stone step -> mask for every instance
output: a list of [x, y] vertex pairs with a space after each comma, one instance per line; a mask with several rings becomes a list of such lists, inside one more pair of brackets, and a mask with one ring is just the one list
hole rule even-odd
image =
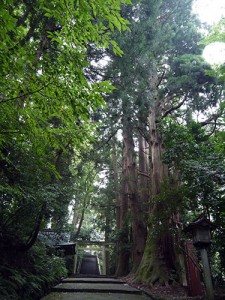
[[109, 284], [107, 283], [114, 284], [125, 284], [126, 282], [119, 279], [102, 277], [70, 277], [63, 280], [62, 279], [62, 283], [94, 283]]
[[76, 293], [72, 293], [64, 292], [66, 293], [60, 292], [61, 293], [53, 292], [41, 299], [42, 300], [148, 300], [153, 299], [145, 295], [126, 294], [112, 293], [79, 293], [81, 292]]
[[115, 293], [130, 294], [141, 295], [143, 292], [126, 284], [120, 282], [108, 283], [106, 285], [106, 282], [102, 283], [94, 282], [89, 283], [83, 282], [82, 283], [76, 282], [62, 282], [54, 287], [52, 290], [54, 292], [72, 292], [77, 293], [75, 292], [90, 293]]

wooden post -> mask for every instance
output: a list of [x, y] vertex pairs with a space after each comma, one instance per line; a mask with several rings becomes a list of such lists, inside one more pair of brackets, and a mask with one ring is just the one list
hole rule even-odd
[[207, 251], [206, 248], [201, 248], [200, 250], [202, 263], [203, 267], [204, 279], [207, 296], [207, 300], [214, 300], [214, 294], [212, 282], [210, 268], [209, 264]]
[[106, 251], [105, 247], [107, 246], [103, 245], [102, 247], [103, 251], [102, 249], [103, 263], [103, 270], [102, 274], [105, 275], [106, 275]]
[[188, 290], [188, 295], [193, 297], [197, 296], [201, 296], [203, 295], [203, 291], [201, 285], [200, 277], [200, 273], [198, 268], [198, 264], [196, 252], [196, 249], [194, 248], [192, 240], [188, 240], [184, 242], [185, 252], [185, 260], [187, 276]]
[[110, 258], [109, 251], [109, 247], [107, 244], [105, 247], [105, 254], [106, 268], [106, 275], [108, 276], [110, 272], [109, 268], [110, 266]]
[[78, 252], [78, 243], [75, 244], [75, 248], [74, 263], [74, 271], [73, 269], [74, 272], [72, 273], [76, 274], [77, 272], [77, 266]]

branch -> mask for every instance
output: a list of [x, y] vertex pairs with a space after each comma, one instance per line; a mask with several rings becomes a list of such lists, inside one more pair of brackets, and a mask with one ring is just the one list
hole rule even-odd
[[87, 208], [88, 207], [86, 202], [87, 202], [86, 196], [85, 198], [84, 196], [84, 201], [81, 214], [81, 218], [80, 218], [78, 227], [74, 237], [75, 240], [79, 237], [81, 229], [84, 219], [85, 212]]
[[2, 226], [4, 228], [16, 220], [13, 219], [17, 216], [17, 214], [21, 212], [22, 209], [23, 211], [24, 207], [22, 206], [18, 208], [17, 207], [16, 211], [9, 216], [7, 218], [3, 223]]
[[150, 176], [148, 174], [138, 171], [138, 175], [144, 176], [145, 177], [150, 178]]
[[32, 232], [26, 243], [27, 244], [22, 245], [19, 249], [19, 250], [24, 252], [29, 250], [35, 243], [36, 242], [43, 218], [47, 205], [46, 201], [42, 206], [41, 210], [36, 220], [33, 231]]
[[215, 120], [213, 130], [212, 131], [209, 135], [208, 137], [212, 136], [214, 133], [216, 129], [217, 124]]
[[69, 139], [68, 143], [64, 146], [66, 147], [61, 147], [60, 149], [56, 150], [56, 154], [55, 152], [56, 161], [59, 157], [59, 155], [60, 157], [63, 152], [64, 152], [64, 148], [66, 151], [66, 148], [67, 150], [70, 145], [72, 141], [72, 139]]
[[95, 151], [100, 150], [106, 143], [107, 145], [109, 141], [115, 136], [118, 131], [118, 129], [110, 135], [107, 140], [102, 143], [102, 145], [101, 145], [95, 149]]
[[14, 131], [0, 131], [0, 134], [9, 134], [20, 133], [20, 131], [18, 130]]
[[51, 84], [51, 82], [50, 82], [46, 84], [42, 87], [37, 90], [30, 92], [25, 93], [19, 96], [14, 97], [10, 98], [0, 101], [0, 104], [11, 101], [25, 97], [39, 92], [41, 91]]
[[24, 24], [27, 19], [28, 16], [33, 8], [32, 6], [33, 5], [29, 6], [22, 16], [17, 19], [17, 21], [16, 26], [18, 27]]
[[39, 61], [44, 52], [48, 47], [51, 40], [49, 37], [48, 33], [50, 32], [61, 31], [62, 27], [60, 25], [56, 25], [54, 20], [50, 18], [47, 23], [46, 26], [44, 34], [43, 34], [39, 43], [39, 45], [36, 51], [36, 58], [37, 62]]
[[142, 131], [142, 128], [139, 126], [137, 126], [137, 129], [141, 136], [145, 139], [147, 143], [149, 142], [148, 139], [147, 133], [146, 135], [147, 129], [145, 133], [143, 129]]
[[167, 103], [177, 97], [180, 97], [184, 95], [184, 92], [177, 92], [175, 93], [168, 93], [167, 96], [164, 97], [163, 100], [164, 103]]
[[213, 124], [216, 122], [220, 115], [218, 114], [214, 114], [212, 115], [206, 120], [202, 122], [200, 122], [201, 127], [202, 126], [205, 126], [213, 123], [210, 121], [214, 121]]
[[[221, 126], [225, 126], [225, 123], [223, 123], [219, 122], [219, 124], [217, 121], [216, 125]], [[216, 123], [214, 122], [208, 122], [207, 125], [213, 125]], [[201, 124], [201, 123], [200, 122], [200, 124]]]
[[156, 85], [157, 89], [161, 83], [163, 79], [165, 74], [165, 70], [164, 70]]
[[181, 107], [185, 102], [187, 100], [187, 96], [185, 96], [183, 100], [184, 101], [182, 101], [177, 105], [173, 107], [172, 107], [166, 111], [162, 117], [163, 118], [167, 116], [167, 115]]
[[46, 47], [49, 40], [48, 35], [47, 37], [47, 33], [46, 35], [42, 36], [42, 38], [37, 49], [36, 56], [37, 63], [39, 61], [42, 55], [45, 48]]

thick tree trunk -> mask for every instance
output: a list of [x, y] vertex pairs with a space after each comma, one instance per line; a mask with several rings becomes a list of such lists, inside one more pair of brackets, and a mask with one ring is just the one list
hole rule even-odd
[[139, 266], [143, 256], [145, 247], [146, 237], [147, 233], [146, 226], [142, 218], [142, 212], [139, 207], [137, 202], [137, 198], [135, 194], [130, 194], [129, 197], [130, 209], [131, 207], [132, 225], [132, 268], [131, 273], [135, 273], [137, 270]]
[[158, 114], [156, 106], [155, 108], [154, 108], [150, 111], [148, 119], [149, 123], [150, 135], [150, 139], [151, 159], [150, 163], [151, 165], [151, 189], [152, 197], [160, 193], [160, 186], [164, 179], [168, 178], [168, 166], [166, 165], [162, 162], [162, 158], [164, 147], [162, 138], [157, 127], [156, 121], [159, 116], [157, 116]]
[[[150, 139], [149, 143], [150, 147], [151, 187], [151, 202], [150, 209], [148, 237], [143, 258], [136, 275], [136, 279], [145, 282], [149, 284], [153, 284], [157, 282], [161, 284], [168, 284], [177, 267], [176, 264], [175, 237], [170, 235], [169, 230], [172, 215], [170, 211], [167, 213], [161, 201], [155, 201], [155, 197], [160, 195], [163, 182], [168, 181], [168, 167], [162, 162], [164, 147], [162, 137], [157, 126], [160, 113], [157, 105], [150, 110], [148, 121], [149, 121]], [[162, 223], [160, 215], [165, 214], [165, 219], [163, 219], [167, 225], [163, 227], [163, 230], [159, 229], [162, 227]]]
[[[166, 277], [164, 280], [163, 276], [167, 276], [167, 271], [165, 267], [162, 263], [161, 256], [161, 252], [159, 256], [159, 248], [158, 241], [153, 239], [153, 229], [151, 226], [149, 229], [147, 243], [145, 249], [144, 255], [141, 263], [136, 275], [136, 279], [149, 283], [153, 284], [157, 281], [161, 280], [166, 281]], [[150, 157], [151, 179], [151, 196], [157, 195], [160, 191], [160, 183], [162, 179], [162, 166], [160, 156], [160, 143], [156, 127], [155, 118], [156, 120], [155, 111], [151, 109], [148, 119], [149, 123], [150, 136], [150, 140], [149, 144], [150, 146]], [[151, 216], [156, 208], [155, 205], [151, 202], [150, 209], [150, 214]]]
[[141, 208], [141, 204], [138, 195], [138, 191], [137, 189], [138, 185], [136, 163], [133, 138], [131, 126], [124, 126], [123, 131], [123, 149], [122, 190], [120, 208], [120, 227], [119, 254], [118, 265], [116, 275], [119, 276], [126, 275], [129, 271], [129, 262], [128, 233], [128, 206], [129, 206], [131, 218], [131, 237], [132, 241], [131, 245], [132, 247], [131, 251], [132, 273], [136, 271], [141, 261], [144, 251], [145, 244], [146, 238], [146, 226], [143, 220], [143, 212]]

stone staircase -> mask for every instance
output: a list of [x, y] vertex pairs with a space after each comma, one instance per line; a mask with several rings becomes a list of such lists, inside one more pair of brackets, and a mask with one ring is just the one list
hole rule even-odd
[[151, 298], [146, 295], [141, 291], [128, 285], [127, 283], [117, 279], [100, 276], [96, 277], [82, 277], [70, 277], [66, 279], [62, 280], [62, 282], [54, 287], [49, 295], [45, 296], [42, 300], [82, 300], [99, 300], [103, 299], [112, 300], [118, 299], [129, 300], [146, 300]]

